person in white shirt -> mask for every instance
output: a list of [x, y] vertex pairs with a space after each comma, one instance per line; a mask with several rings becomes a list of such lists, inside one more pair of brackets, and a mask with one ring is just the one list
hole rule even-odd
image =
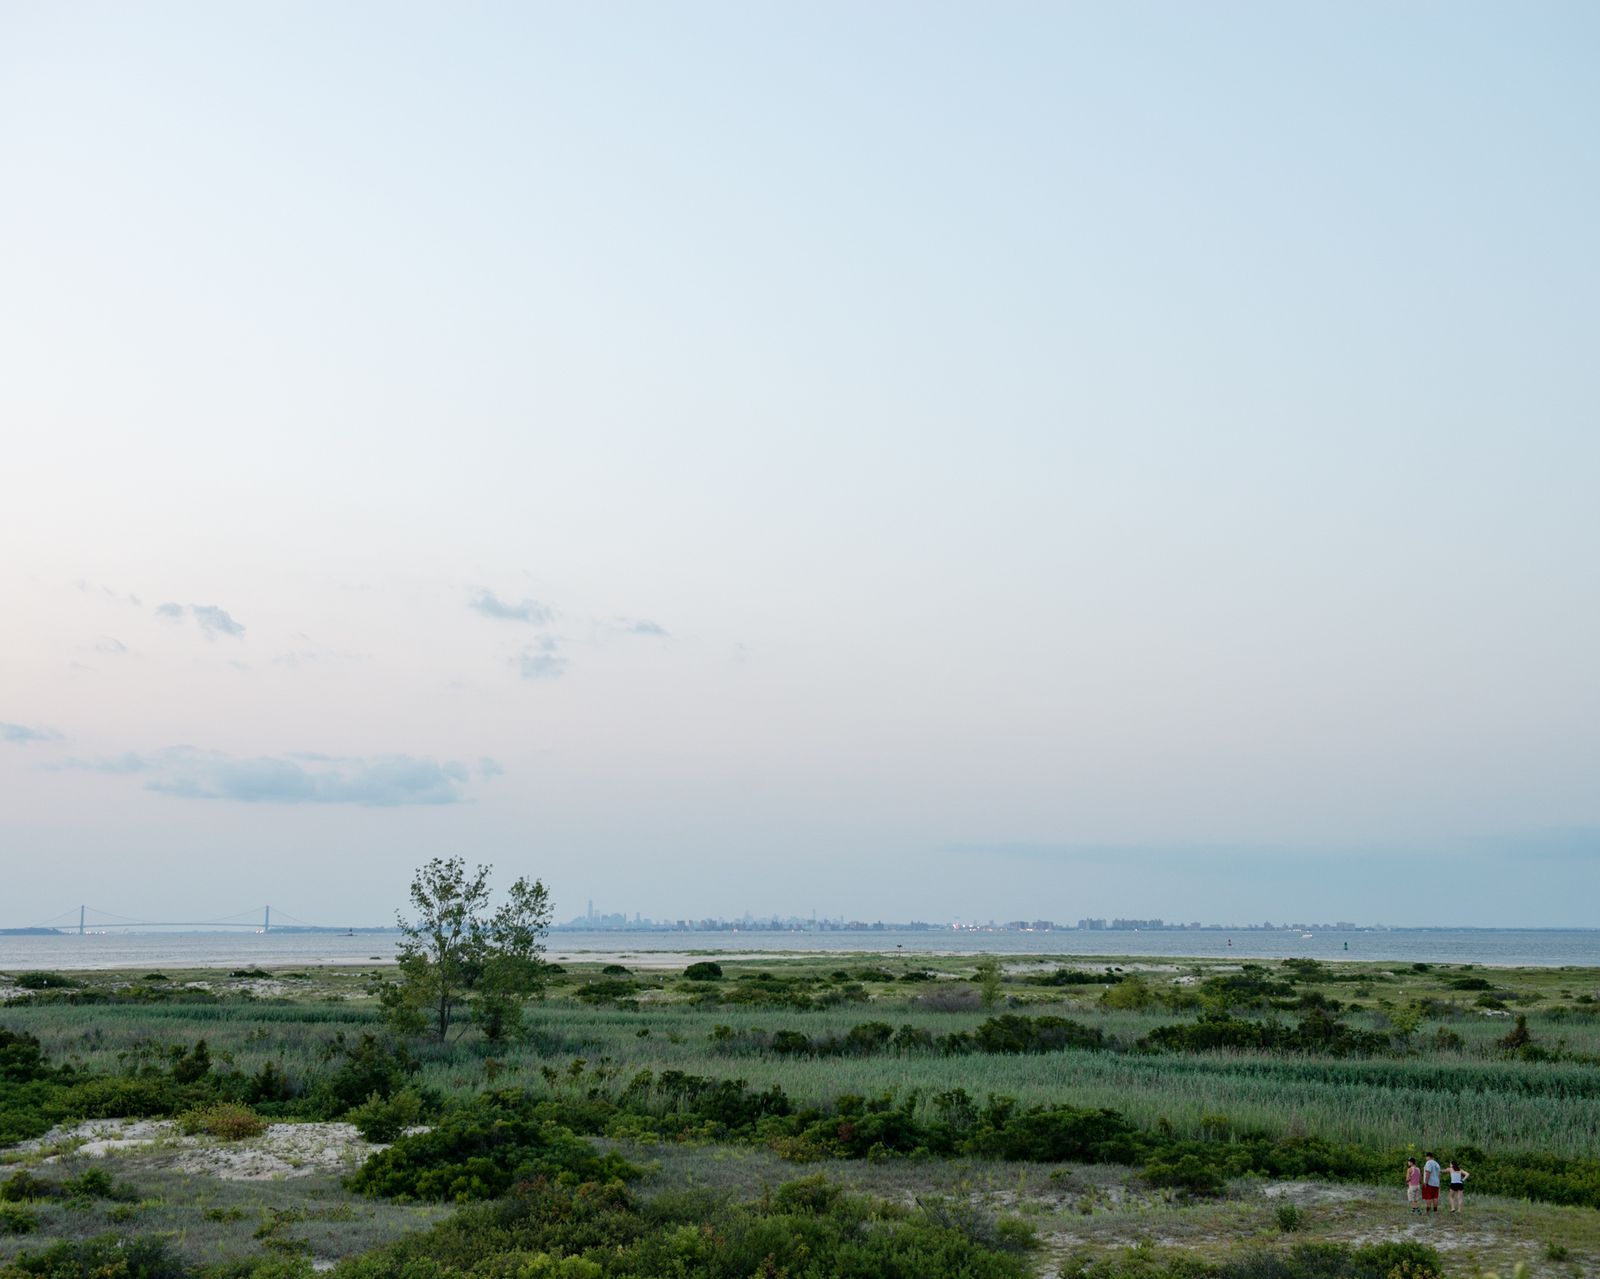
[[1448, 1164], [1449, 1192], [1449, 1212], [1461, 1213], [1464, 1199], [1464, 1185], [1469, 1175], [1454, 1159]]

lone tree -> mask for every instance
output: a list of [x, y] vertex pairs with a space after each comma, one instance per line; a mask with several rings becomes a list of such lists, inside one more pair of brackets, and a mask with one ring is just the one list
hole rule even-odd
[[403, 939], [398, 950], [399, 981], [382, 983], [377, 992], [392, 1025], [403, 1032], [420, 1033], [426, 1029], [442, 1042], [468, 1015], [493, 1042], [509, 1038], [520, 1028], [524, 1001], [542, 991], [544, 938], [552, 910], [543, 882], [518, 877], [497, 910], [490, 911], [489, 867], [480, 865], [470, 874], [463, 858], [434, 858], [415, 873], [409, 892], [415, 920], [396, 913]]

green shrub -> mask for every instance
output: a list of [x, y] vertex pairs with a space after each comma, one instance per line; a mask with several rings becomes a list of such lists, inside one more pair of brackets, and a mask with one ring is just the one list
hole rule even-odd
[[0, 1235], [18, 1235], [30, 1233], [38, 1227], [38, 1218], [34, 1213], [18, 1203], [0, 1203]]
[[20, 988], [31, 990], [71, 989], [81, 987], [82, 983], [77, 980], [57, 973], [45, 971], [29, 971], [16, 974], [15, 981]]
[[156, 1117], [170, 1115], [176, 1103], [176, 1097], [165, 1080], [119, 1076], [93, 1076], [74, 1083], [61, 1097], [58, 1108], [63, 1117], [84, 1119]]
[[1298, 1206], [1292, 1203], [1282, 1203], [1277, 1206], [1274, 1214], [1276, 1223], [1280, 1231], [1284, 1233], [1293, 1233], [1299, 1231], [1304, 1223], [1304, 1213]]
[[205, 1133], [225, 1141], [239, 1141], [260, 1135], [267, 1127], [266, 1122], [248, 1106], [234, 1102], [219, 1101], [187, 1110], [176, 1117], [182, 1132], [192, 1135]]
[[0, 1083], [25, 1083], [49, 1078], [55, 1073], [45, 1062], [40, 1041], [33, 1035], [21, 1032], [13, 1032], [0, 1026]]
[[375, 1155], [348, 1181], [351, 1188], [372, 1196], [461, 1202], [497, 1197], [519, 1182], [564, 1174], [587, 1180], [607, 1181], [638, 1176], [639, 1171], [613, 1152], [602, 1155], [563, 1126], [542, 1119], [532, 1102], [521, 1092], [503, 1091], [479, 1095], [469, 1107], [448, 1116], [429, 1131], [402, 1137]]
[[26, 1171], [18, 1171], [0, 1183], [0, 1202], [14, 1203], [50, 1198], [55, 1190], [52, 1184], [37, 1177]]
[[617, 978], [607, 978], [583, 984], [572, 991], [572, 998], [580, 1002], [596, 1006], [621, 1003], [633, 1000], [640, 990], [639, 983], [630, 980]]
[[1131, 974], [1124, 977], [1121, 981], [1107, 989], [1100, 999], [1100, 1004], [1107, 1009], [1136, 1010], [1144, 1009], [1156, 1002], [1155, 994], [1141, 977]]
[[108, 1235], [81, 1242], [59, 1242], [42, 1251], [21, 1253], [11, 1261], [6, 1273], [24, 1279], [190, 1279], [189, 1272], [165, 1241], [149, 1237], [125, 1239]]
[[377, 1143], [392, 1142], [403, 1134], [405, 1130], [420, 1123], [424, 1108], [422, 1098], [416, 1090], [407, 1088], [386, 1099], [376, 1092], [361, 1106], [348, 1112], [345, 1119], [354, 1125], [365, 1140]]
[[711, 981], [720, 980], [723, 976], [721, 965], [713, 961], [700, 961], [688, 965], [684, 971], [683, 977], [690, 981]]
[[521, 1185], [496, 1203], [469, 1206], [431, 1229], [342, 1267], [340, 1279], [572, 1279], [598, 1279], [602, 1276], [692, 1276], [696, 1279], [762, 1279], [779, 1276], [838, 1279], [1023, 1279], [1028, 1270], [1014, 1255], [976, 1243], [924, 1213], [908, 1214], [841, 1191], [813, 1177], [784, 1187], [755, 1203], [735, 1203], [701, 1192], [666, 1192], [641, 1207], [623, 1186], [540, 1178]]
[[291, 1099], [298, 1093], [292, 1081], [284, 1074], [275, 1061], [267, 1060], [247, 1082], [244, 1092], [244, 1100], [251, 1105], [280, 1103]]
[[1102, 986], [1115, 984], [1123, 980], [1123, 976], [1108, 969], [1101, 972], [1093, 972], [1075, 969], [1057, 968], [1052, 974], [1028, 978], [1031, 983], [1055, 987], [1076, 986]]
[[182, 1084], [193, 1084], [198, 1082], [210, 1073], [213, 1066], [207, 1042], [203, 1038], [198, 1040], [190, 1050], [180, 1053], [174, 1061], [172, 1072], [175, 1082]]
[[138, 1198], [138, 1190], [129, 1183], [116, 1181], [109, 1173], [99, 1168], [90, 1168], [75, 1177], [64, 1180], [58, 1187], [62, 1196], [75, 1199], [107, 1200], [121, 1202], [130, 1202]]
[[336, 1069], [316, 1084], [311, 1101], [311, 1109], [325, 1118], [336, 1118], [363, 1104], [375, 1093], [387, 1098], [406, 1086], [421, 1066], [400, 1043], [383, 1039], [370, 1033], [363, 1033], [354, 1044], [346, 1044], [342, 1032], [335, 1042], [342, 1060]]
[[988, 1053], [1037, 1053], [1058, 1051], [1068, 1048], [1092, 1049], [1103, 1047], [1104, 1032], [1067, 1018], [1056, 1016], [1027, 1017], [1014, 1014], [1005, 1014], [985, 1021], [973, 1032], [976, 1045], [980, 1051]]
[[1177, 1190], [1185, 1196], [1212, 1197], [1222, 1194], [1226, 1188], [1226, 1178], [1216, 1165], [1193, 1153], [1162, 1155], [1152, 1158], [1146, 1163], [1143, 1175], [1151, 1185]]

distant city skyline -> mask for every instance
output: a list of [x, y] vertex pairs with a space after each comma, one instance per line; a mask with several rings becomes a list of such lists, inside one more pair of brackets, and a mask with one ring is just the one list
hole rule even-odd
[[606, 896], [677, 914], [777, 909], [887, 916], [1103, 915], [1576, 926], [1600, 923], [1600, 440], [1593, 307], [1600, 290], [1600, 8], [1592, 6], [652, 5], [148, 4], [9, 5], [1, 12], [0, 423], [0, 903], [23, 923], [79, 905], [183, 919], [270, 900], [309, 920], [388, 920], [426, 859], [452, 854], [544, 880], [564, 913]]

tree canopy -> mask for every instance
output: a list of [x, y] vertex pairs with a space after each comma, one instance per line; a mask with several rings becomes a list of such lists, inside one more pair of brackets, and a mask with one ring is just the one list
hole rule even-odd
[[471, 1021], [491, 1040], [507, 1039], [519, 1029], [524, 1002], [542, 990], [544, 938], [552, 915], [548, 893], [541, 881], [518, 877], [499, 906], [491, 910], [490, 867], [480, 865], [470, 872], [464, 858], [434, 858], [415, 872], [409, 894], [414, 918], [396, 914], [402, 937], [398, 952], [399, 981], [385, 983], [378, 992], [393, 1025], [409, 1033], [428, 1031], [442, 1041]]

